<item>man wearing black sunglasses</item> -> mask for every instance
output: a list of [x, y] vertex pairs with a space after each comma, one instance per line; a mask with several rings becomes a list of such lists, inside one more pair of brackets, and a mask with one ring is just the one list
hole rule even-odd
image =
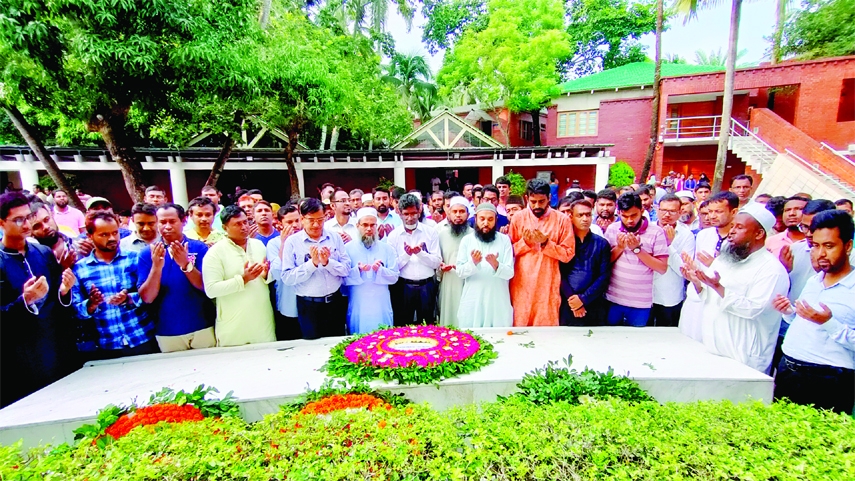
[[0, 195], [0, 227], [4, 232], [0, 254], [0, 314], [3, 320], [0, 326], [0, 407], [6, 406], [59, 379], [77, 368], [71, 360], [74, 351], [73, 338], [64, 328], [70, 324], [64, 321], [59, 310], [71, 304], [70, 289], [76, 280], [70, 269], [63, 269], [57, 261], [51, 249], [34, 242], [26, 241], [32, 231], [29, 220], [31, 213], [27, 198], [19, 192]]

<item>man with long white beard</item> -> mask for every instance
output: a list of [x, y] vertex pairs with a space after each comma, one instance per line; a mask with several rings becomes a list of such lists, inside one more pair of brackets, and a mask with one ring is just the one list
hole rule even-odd
[[459, 327], [458, 310], [463, 289], [463, 281], [454, 269], [458, 256], [458, 249], [462, 240], [472, 229], [468, 224], [468, 201], [462, 196], [457, 196], [450, 199], [449, 204], [447, 221], [437, 227], [442, 258], [440, 266], [439, 323], [444, 326]]
[[509, 327], [513, 325], [513, 310], [510, 300], [509, 281], [514, 275], [514, 261], [512, 243], [507, 235], [497, 232], [496, 225], [497, 214], [496, 207], [489, 203], [481, 203], [476, 209], [476, 226], [473, 232], [465, 236], [459, 246], [455, 270], [464, 283], [459, 309], [457, 315], [461, 327], [466, 328], [495, 327]]
[[392, 326], [393, 322], [393, 314], [389, 286], [397, 282], [399, 274], [396, 251], [385, 242], [379, 242], [377, 238], [378, 223], [376, 209], [363, 207], [357, 211], [355, 222], [360, 236], [345, 244], [345, 249], [350, 260], [350, 272], [344, 283], [349, 287], [349, 299], [347, 322], [349, 334], [358, 334], [370, 332], [382, 325]]
[[704, 303], [703, 343], [711, 353], [735, 359], [760, 372], [769, 373], [782, 315], [773, 307], [773, 300], [778, 296], [784, 296], [788, 293], [789, 281], [786, 270], [776, 258], [765, 249], [765, 242], [776, 221], [774, 215], [760, 203], [749, 203], [737, 214], [727, 238], [728, 242], [710, 266], [708, 274], [687, 257], [681, 272], [694, 285], [690, 288], [699, 293]]

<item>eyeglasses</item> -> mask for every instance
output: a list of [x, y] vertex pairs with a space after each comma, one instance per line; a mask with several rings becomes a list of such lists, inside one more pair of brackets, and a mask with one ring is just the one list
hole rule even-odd
[[14, 224], [19, 227], [23, 227], [23, 226], [27, 221], [27, 217], [19, 217], [12, 219], [6, 221]]
[[806, 234], [810, 232], [810, 225], [800, 224], [798, 226], [799, 231]]
[[310, 225], [318, 225], [323, 224], [326, 219], [323, 217], [308, 217], [304, 216], [303, 219], [307, 221]]

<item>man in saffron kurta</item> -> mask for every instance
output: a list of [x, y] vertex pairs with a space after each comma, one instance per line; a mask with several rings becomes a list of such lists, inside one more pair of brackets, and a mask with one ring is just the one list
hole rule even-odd
[[531, 179], [527, 185], [528, 207], [514, 215], [510, 229], [510, 237], [513, 244], [515, 257], [515, 274], [510, 283], [510, 290], [514, 313], [514, 326], [558, 326], [561, 299], [559, 291], [560, 281], [559, 263], [568, 262], [574, 257], [575, 241], [571, 222], [569, 218], [549, 207], [550, 188], [548, 183], [541, 179]]

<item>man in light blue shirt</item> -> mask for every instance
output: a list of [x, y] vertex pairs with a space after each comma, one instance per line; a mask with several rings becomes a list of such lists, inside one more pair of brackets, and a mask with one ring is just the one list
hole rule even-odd
[[844, 211], [822, 211], [814, 217], [811, 224], [812, 242], [811, 255], [820, 272], [809, 279], [794, 306], [785, 296], [778, 296], [772, 304], [785, 315], [795, 316], [786, 334], [782, 348], [784, 354], [779, 364], [775, 380], [775, 399], [788, 398], [793, 402], [850, 414], [855, 404], [855, 307], [852, 302], [855, 291], [855, 274], [849, 259], [855, 227], [852, 219]]
[[347, 306], [340, 289], [344, 280], [350, 274], [350, 259], [344, 249], [344, 245], [340, 235], [326, 231], [323, 226], [325, 220], [323, 204], [316, 198], [307, 198], [300, 201], [299, 206], [303, 230], [290, 236], [285, 242], [282, 251], [282, 271], [281, 278], [285, 285], [294, 286], [297, 299], [297, 312], [302, 334], [305, 339], [344, 335]]
[[302, 230], [302, 226], [297, 204], [288, 202], [277, 211], [277, 217], [283, 228], [279, 236], [270, 240], [267, 245], [267, 259], [270, 264], [270, 274], [275, 280], [275, 301], [276, 309], [274, 313], [276, 328], [276, 337], [278, 341], [302, 338], [298, 321], [296, 294], [294, 286], [285, 284], [282, 278], [282, 267], [283, 241]]

